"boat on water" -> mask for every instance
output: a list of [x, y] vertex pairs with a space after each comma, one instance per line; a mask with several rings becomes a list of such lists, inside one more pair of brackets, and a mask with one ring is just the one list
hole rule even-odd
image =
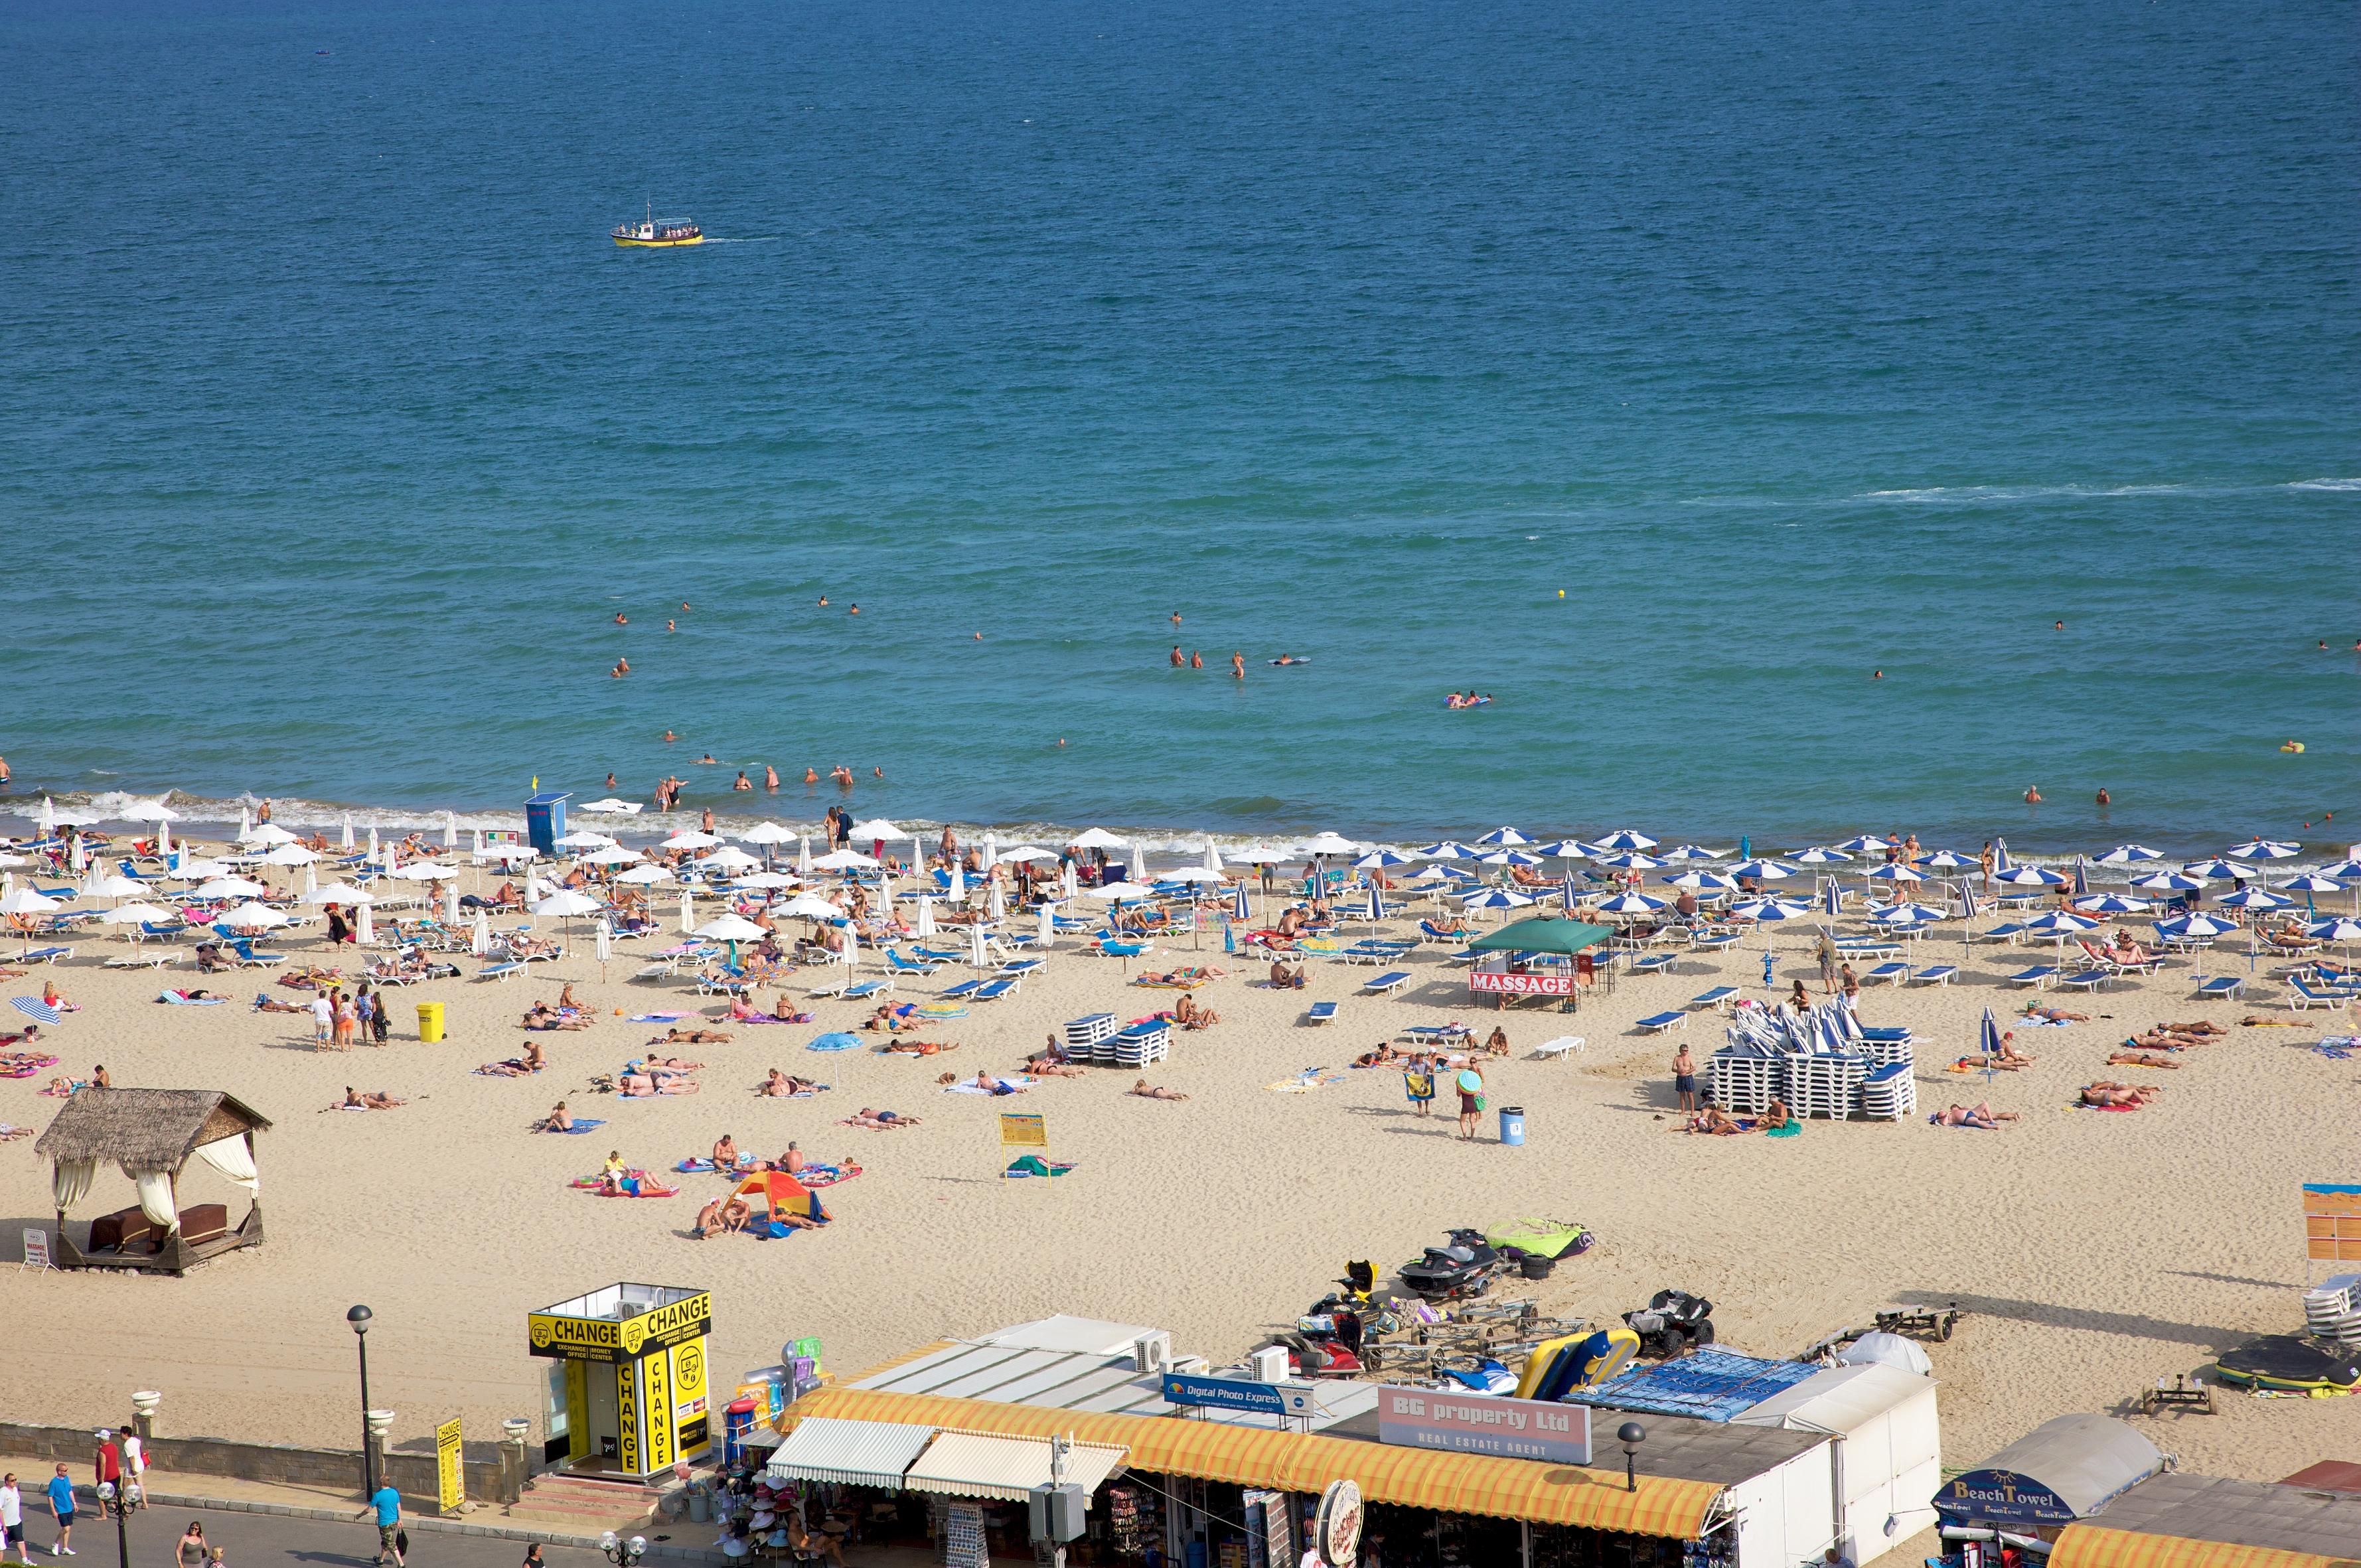
[[704, 236], [700, 227], [692, 220], [673, 218], [659, 220], [653, 218], [652, 203], [647, 214], [639, 222], [626, 222], [616, 226], [610, 233], [618, 247], [674, 247], [703, 244]]

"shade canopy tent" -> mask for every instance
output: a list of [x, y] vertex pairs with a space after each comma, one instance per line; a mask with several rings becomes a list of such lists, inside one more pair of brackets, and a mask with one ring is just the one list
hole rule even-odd
[[2063, 1526], [2096, 1512], [2114, 1498], [2163, 1469], [2163, 1456], [2147, 1438], [2122, 1421], [2091, 1413], [2058, 1416], [1941, 1486], [1932, 1502], [1946, 1525]]
[[[179, 1274], [213, 1255], [262, 1241], [253, 1135], [272, 1124], [235, 1097], [212, 1091], [92, 1088], [74, 1093], [35, 1145], [37, 1155], [50, 1161], [59, 1233], [55, 1261], [61, 1267], [124, 1267]], [[137, 1187], [137, 1206], [95, 1219], [81, 1245], [65, 1233], [67, 1214], [88, 1196], [102, 1161], [115, 1163]], [[242, 1223], [231, 1229], [224, 1205], [203, 1204], [182, 1211], [178, 1193], [180, 1179], [192, 1158], [247, 1194], [251, 1206]]]
[[1732, 1418], [1733, 1424], [1827, 1432], [1836, 1439], [1834, 1484], [1842, 1511], [1839, 1534], [1856, 1562], [1865, 1561], [1931, 1522], [1929, 1498], [1940, 1484], [1940, 1452], [1936, 1383], [1928, 1377], [1881, 1365], [1828, 1367]]
[[1552, 916], [1519, 921], [1477, 938], [1466, 944], [1469, 948], [1569, 955], [1578, 953], [1609, 939], [1614, 934], [1610, 928], [1581, 921]]
[[2361, 1536], [2361, 1496], [2304, 1486], [2298, 1476], [2282, 1483], [2258, 1483], [2180, 1472], [2150, 1477], [2106, 1507], [2095, 1519], [2062, 1530], [2050, 1560], [2054, 1568], [2330, 1568], [2353, 1563]]

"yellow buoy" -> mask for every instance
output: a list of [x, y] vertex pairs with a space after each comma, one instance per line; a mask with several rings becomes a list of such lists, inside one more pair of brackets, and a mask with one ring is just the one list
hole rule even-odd
[[1565, 593], [1563, 588], [1557, 591], [1557, 597], [1563, 600], [1565, 597]]
[[2292, 753], [2301, 753], [2305, 751], [2305, 745], [2301, 742], [2290, 740], [2283, 743], [2279, 749], [2282, 752]]

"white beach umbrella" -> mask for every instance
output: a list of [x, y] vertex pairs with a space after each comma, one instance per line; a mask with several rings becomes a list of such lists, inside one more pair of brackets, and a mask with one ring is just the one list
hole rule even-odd
[[581, 805], [578, 809], [587, 813], [605, 815], [637, 815], [642, 811], [643, 803], [627, 801], [617, 797], [609, 796]]
[[756, 857], [734, 847], [725, 847], [696, 860], [693, 863], [698, 867], [731, 872], [744, 871], [758, 867], [762, 863]]
[[430, 861], [420, 861], [395, 867], [385, 873], [390, 879], [417, 882], [441, 881], [453, 877], [456, 873], [453, 868], [439, 865]]
[[850, 831], [850, 840], [856, 842], [874, 842], [889, 839], [914, 839], [916, 835], [887, 819], [880, 817], [855, 824]]
[[1127, 881], [1124, 881], [1084, 891], [1087, 895], [1107, 902], [1142, 902], [1154, 897], [1154, 890], [1151, 886]]
[[665, 868], [651, 863], [640, 863], [631, 865], [616, 874], [613, 880], [620, 884], [650, 886], [670, 884], [675, 879], [673, 873]]
[[761, 890], [780, 890], [796, 885], [798, 879], [786, 872], [763, 871], [752, 872], [736, 880], [739, 887]]
[[511, 864], [522, 864], [540, 859], [540, 851], [530, 844], [520, 842], [490, 843], [474, 853], [475, 858], [487, 861], [495, 861]]
[[609, 836], [588, 829], [577, 829], [554, 840], [555, 846], [564, 849], [600, 850], [616, 846], [617, 840]]
[[769, 846], [796, 841], [796, 836], [793, 829], [774, 820], [763, 820], [739, 837], [741, 842]]
[[1351, 856], [1358, 852], [1359, 845], [1332, 831], [1323, 830], [1314, 836], [1302, 846], [1302, 853], [1317, 857], [1338, 856]]
[[639, 850], [618, 845], [598, 850], [581, 857], [582, 863], [599, 866], [613, 866], [631, 865], [640, 861], [644, 858]]
[[851, 850], [840, 850], [818, 858], [811, 861], [811, 870], [834, 871], [880, 868], [880, 861]]
[[236, 929], [275, 927], [286, 924], [288, 917], [278, 910], [256, 902], [248, 902], [236, 905], [216, 917], [216, 923]]
[[84, 892], [85, 896], [116, 898], [139, 896], [147, 890], [148, 883], [117, 873], [103, 876], [93, 875]]
[[180, 814], [172, 811], [159, 800], [153, 801], [138, 801], [126, 807], [120, 815], [120, 820], [149, 822], [169, 822], [180, 819]]
[[840, 906], [813, 892], [805, 892], [798, 894], [779, 908], [775, 913], [784, 918], [810, 918], [821, 920], [843, 919], [845, 912]]
[[319, 857], [313, 851], [298, 843], [290, 841], [277, 845], [262, 857], [263, 863], [277, 866], [307, 866], [313, 864]]
[[170, 874], [175, 881], [202, 882], [210, 878], [234, 874], [236, 869], [228, 860], [217, 860], [199, 858], [183, 858], [180, 865]]
[[1194, 865], [1181, 867], [1164, 874], [1159, 880], [1166, 883], [1188, 883], [1199, 887], [1222, 883], [1224, 879], [1221, 872]]
[[1031, 845], [1024, 845], [1000, 853], [996, 858], [997, 863], [1007, 864], [1031, 861], [1036, 862], [1056, 861], [1059, 857], [1055, 851]]
[[231, 876], [213, 879], [204, 883], [195, 889], [191, 895], [194, 899], [207, 902], [233, 899], [254, 899], [264, 895], [269, 891], [264, 884], [244, 878]]
[[1116, 850], [1129, 847], [1127, 841], [1101, 828], [1094, 827], [1086, 830], [1072, 841], [1073, 847], [1084, 850], [1097, 849]]
[[263, 823], [254, 827], [241, 835], [239, 840], [240, 844], [270, 846], [291, 844], [298, 842], [298, 836], [274, 823]]
[[98, 919], [104, 925], [137, 925], [145, 923], [168, 921], [177, 918], [176, 913], [149, 904], [135, 902], [118, 905], [103, 913]]
[[333, 904], [342, 905], [348, 904], [357, 905], [374, 902], [374, 895], [365, 890], [339, 883], [333, 883], [319, 885], [303, 895], [303, 903], [323, 905]]
[[718, 836], [693, 829], [686, 829], [675, 833], [662, 841], [661, 848], [670, 850], [706, 849], [717, 847], [723, 842]]
[[562, 918], [598, 913], [604, 906], [598, 899], [575, 890], [560, 888], [547, 894], [533, 905], [531, 911], [533, 915]]
[[697, 928], [693, 934], [701, 939], [734, 942], [760, 940], [765, 933], [762, 927], [736, 914], [730, 913], [722, 915]]

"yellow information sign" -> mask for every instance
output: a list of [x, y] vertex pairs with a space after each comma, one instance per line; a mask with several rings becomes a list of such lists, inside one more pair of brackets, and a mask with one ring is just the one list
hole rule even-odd
[[1038, 1114], [1016, 1114], [1002, 1113], [999, 1118], [1001, 1130], [1000, 1141], [1004, 1148], [1012, 1147], [1047, 1148], [1047, 1143], [1044, 1118]]
[[446, 1514], [457, 1511], [465, 1498], [460, 1418], [456, 1417], [435, 1428], [439, 1508]]

